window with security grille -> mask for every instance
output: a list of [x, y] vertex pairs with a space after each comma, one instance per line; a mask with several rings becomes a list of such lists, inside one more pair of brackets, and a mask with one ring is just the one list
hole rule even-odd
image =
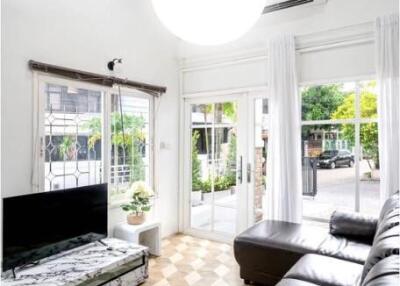
[[[102, 132], [101, 128], [102, 108], [102, 92], [92, 90], [80, 89], [73, 89], [63, 85], [46, 84], [46, 105], [44, 117], [44, 155], [45, 163], [44, 172], [45, 180], [44, 187], [46, 191], [69, 188], [99, 183], [102, 181], [102, 163], [101, 144]], [[95, 136], [98, 140], [92, 140]]]
[[153, 102], [152, 96], [139, 91], [109, 87], [111, 88], [99, 87], [98, 91], [95, 86], [82, 83], [65, 81], [65, 84], [57, 84], [44, 81], [40, 83], [41, 89], [41, 106], [39, 120], [40, 156], [42, 162], [38, 165], [39, 173], [39, 190], [47, 191], [77, 187], [105, 182], [109, 182], [109, 190], [110, 200], [120, 202], [127, 199], [129, 187], [135, 182], [142, 181], [153, 188], [153, 153], [152, 136], [154, 123], [152, 114]]

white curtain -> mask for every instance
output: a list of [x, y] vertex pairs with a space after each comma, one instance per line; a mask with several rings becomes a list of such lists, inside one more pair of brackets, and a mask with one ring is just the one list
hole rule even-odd
[[400, 118], [399, 114], [400, 110], [399, 89], [399, 15], [389, 15], [377, 18], [376, 23], [376, 60], [377, 76], [379, 97], [378, 102], [379, 124], [379, 146], [381, 185], [381, 203], [391, 194], [399, 189], [400, 171], [400, 154], [399, 150], [400, 140]]
[[268, 142], [267, 181], [267, 209], [268, 219], [272, 219], [293, 222], [300, 222], [302, 215], [301, 153], [301, 143], [300, 132], [301, 128], [300, 101], [297, 89], [295, 40], [293, 36], [289, 35], [279, 35], [271, 38], [268, 42], [268, 82], [270, 114], [270, 126]]

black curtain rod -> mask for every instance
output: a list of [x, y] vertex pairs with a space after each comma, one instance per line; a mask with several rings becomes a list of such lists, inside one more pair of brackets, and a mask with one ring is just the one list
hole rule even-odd
[[159, 86], [138, 82], [116, 77], [93, 73], [69, 68], [39, 62], [32, 60], [29, 61], [29, 66], [32, 70], [44, 72], [53, 74], [67, 78], [75, 80], [83, 81], [104, 86], [112, 87], [114, 84], [119, 85], [125, 86], [139, 90], [150, 94], [155, 96], [159, 96], [166, 92], [166, 87]]

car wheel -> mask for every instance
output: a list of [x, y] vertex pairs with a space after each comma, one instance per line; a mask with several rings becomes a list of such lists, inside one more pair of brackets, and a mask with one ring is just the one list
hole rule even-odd
[[335, 161], [334, 163], [333, 161], [330, 165], [330, 169], [335, 169], [336, 167]]
[[351, 169], [354, 165], [354, 163], [351, 159], [349, 162], [349, 166]]

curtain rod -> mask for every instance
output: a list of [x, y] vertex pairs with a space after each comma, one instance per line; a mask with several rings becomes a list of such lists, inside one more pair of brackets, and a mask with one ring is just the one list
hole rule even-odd
[[138, 82], [116, 77], [93, 73], [69, 68], [38, 62], [30, 59], [29, 63], [29, 67], [33, 70], [49, 73], [72, 79], [91, 83], [106, 86], [111, 87], [115, 84], [129, 87], [148, 93], [155, 96], [160, 96], [161, 94], [166, 92], [166, 87], [159, 86]]

